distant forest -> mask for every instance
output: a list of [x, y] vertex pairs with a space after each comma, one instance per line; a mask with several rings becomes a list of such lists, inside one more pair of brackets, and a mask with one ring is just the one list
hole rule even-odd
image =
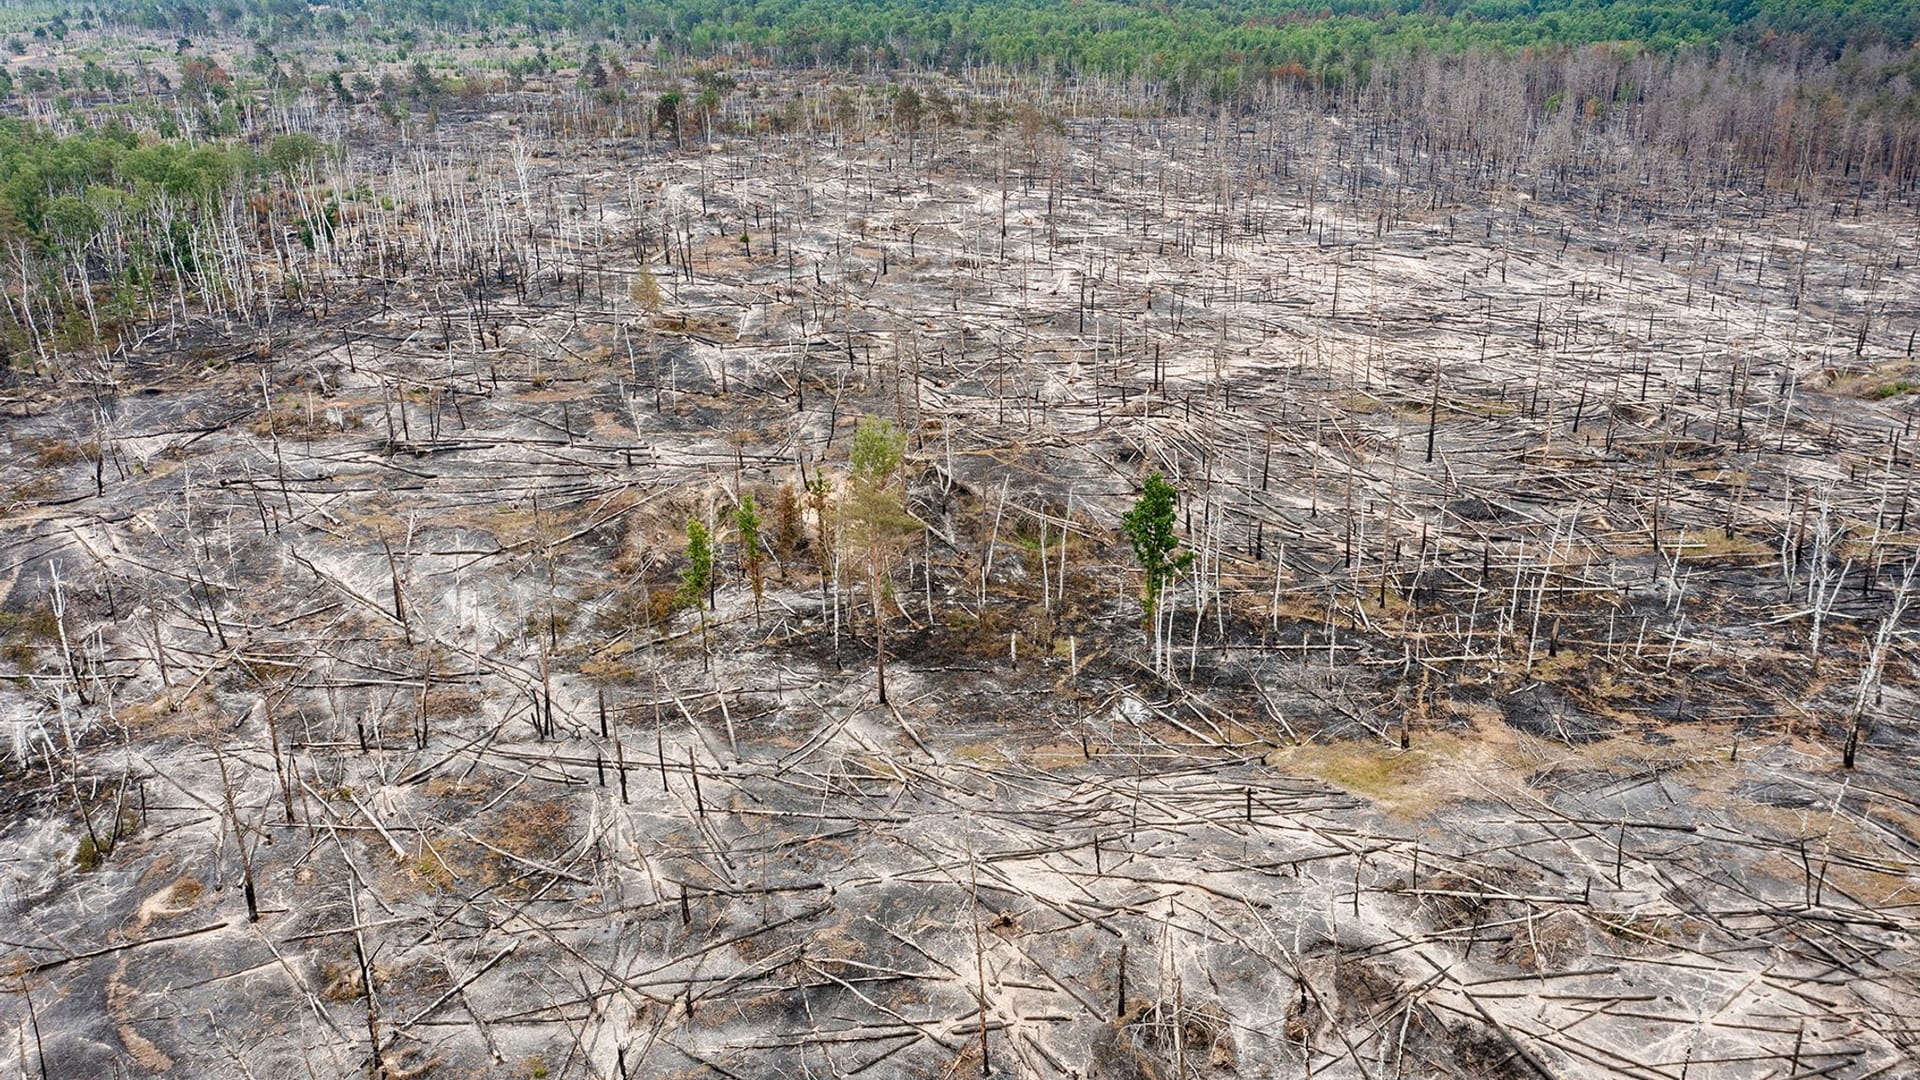
[[572, 33], [588, 39], [650, 44], [690, 58], [742, 51], [783, 64], [961, 67], [986, 63], [1069, 74], [1088, 73], [1176, 80], [1218, 96], [1262, 80], [1306, 78], [1323, 87], [1364, 80], [1375, 63], [1426, 53], [1537, 49], [1605, 43], [1662, 52], [1731, 44], [1795, 63], [1839, 59], [1852, 52], [1907, 53], [1920, 38], [1920, 4], [1909, 0], [1179, 0], [624, 0], [350, 0], [321, 6], [298, 0], [223, 0], [206, 4], [138, 0], [91, 9], [101, 18], [189, 36], [219, 30], [288, 37], [429, 29], [463, 34]]

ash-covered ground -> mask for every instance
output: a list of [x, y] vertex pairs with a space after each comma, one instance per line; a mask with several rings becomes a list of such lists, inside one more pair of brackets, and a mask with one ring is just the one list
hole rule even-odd
[[[260, 256], [271, 311], [160, 322], [102, 362], [13, 377], [4, 408], [0, 806], [0, 1070], [25, 1076], [326, 1076], [1839, 1077], [1915, 1077], [1919, 823], [1912, 494], [1914, 214], [1775, 189], [1682, 191], [1686, 170], [1473, 179], [1352, 119], [1275, 106], [1242, 119], [1126, 118], [1084, 101], [1052, 122], [662, 139], [553, 135], [527, 110], [453, 117], [403, 152], [350, 128], [324, 182], [357, 198], [319, 251]], [[887, 701], [878, 698], [869, 560], [839, 508], [857, 424], [870, 415], [906, 431], [905, 505], [921, 525], [883, 553]], [[1158, 672], [1121, 519], [1151, 471], [1175, 483], [1190, 566], [1170, 592], [1169, 654]], [[690, 518], [717, 530], [720, 574], [707, 602], [680, 594]], [[750, 494], [765, 518], [758, 594], [731, 521]]]

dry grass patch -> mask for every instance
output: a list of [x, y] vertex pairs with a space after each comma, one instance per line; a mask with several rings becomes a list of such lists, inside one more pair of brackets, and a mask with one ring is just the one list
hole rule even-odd
[[98, 447], [91, 443], [76, 442], [52, 438], [26, 438], [18, 441], [17, 445], [29, 455], [34, 466], [42, 469], [60, 468], [97, 460], [100, 452]]
[[136, 916], [136, 923], [143, 927], [155, 919], [171, 919], [188, 913], [195, 909], [205, 893], [205, 886], [199, 879], [190, 875], [182, 875], [164, 888], [154, 893], [141, 903]]
[[949, 749], [955, 759], [973, 764], [991, 767], [1011, 763], [1007, 748], [998, 742], [987, 741], [983, 742], [961, 742], [952, 745]]
[[1676, 539], [1663, 537], [1663, 546], [1670, 550], [1677, 546], [1683, 558], [1724, 558], [1740, 556], [1765, 560], [1773, 558], [1777, 553], [1774, 546], [1736, 533], [1730, 537], [1723, 528], [1685, 531]]
[[1361, 797], [1400, 817], [1415, 818], [1425, 815], [1456, 795], [1438, 783], [1432, 771], [1437, 760], [1449, 755], [1454, 735], [1424, 737], [1413, 749], [1405, 750], [1374, 744], [1334, 743], [1282, 748], [1269, 753], [1265, 760], [1269, 766], [1318, 778]]
[[537, 873], [535, 866], [554, 865], [571, 845], [571, 804], [565, 798], [545, 798], [519, 802], [497, 815], [491, 829], [478, 837], [492, 847], [484, 849], [477, 872], [487, 883], [505, 882]]
[[1652, 748], [1629, 738], [1609, 738], [1573, 747], [1511, 728], [1491, 709], [1467, 709], [1474, 727], [1466, 732], [1413, 730], [1411, 749], [1405, 750], [1379, 743], [1328, 743], [1276, 749], [1265, 757], [1270, 767], [1315, 777], [1365, 799], [1398, 818], [1415, 820], [1457, 801], [1492, 793], [1526, 792], [1552, 777], [1579, 774], [1631, 775], [1651, 770], [1686, 771], [1693, 780], [1726, 764], [1726, 735], [1699, 724], [1675, 728], [1673, 745]]
[[1019, 757], [1022, 762], [1035, 768], [1048, 771], [1073, 768], [1086, 762], [1086, 747], [1079, 743], [1064, 741], [1048, 741], [1020, 749]]
[[475, 715], [481, 712], [485, 700], [479, 694], [465, 689], [432, 689], [425, 695], [423, 712], [429, 718], [444, 719]]
[[122, 707], [117, 711], [117, 719], [133, 734], [158, 738], [171, 737], [190, 738], [204, 733], [216, 719], [219, 711], [212, 689], [203, 683], [189, 695], [181, 696], [183, 687], [165, 690], [149, 700]]

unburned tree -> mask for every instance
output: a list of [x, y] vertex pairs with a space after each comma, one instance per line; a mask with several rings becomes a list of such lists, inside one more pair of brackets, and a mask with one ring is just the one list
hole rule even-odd
[[714, 558], [712, 532], [698, 519], [690, 519], [687, 524], [687, 567], [683, 569], [676, 601], [681, 606], [694, 608], [698, 611], [704, 652], [707, 638], [707, 609], [711, 606], [714, 581]]
[[680, 137], [680, 106], [683, 99], [679, 91], [669, 91], [660, 95], [655, 104], [653, 128], [667, 132], [678, 145]]
[[1193, 553], [1178, 551], [1178, 540], [1175, 534], [1177, 492], [1158, 472], [1146, 478], [1141, 496], [1122, 519], [1123, 530], [1144, 572], [1143, 605], [1151, 625], [1155, 671], [1160, 670], [1165, 653], [1162, 598], [1168, 585], [1192, 562]]
[[752, 585], [755, 601], [756, 621], [759, 617], [764, 589], [763, 556], [761, 545], [761, 519], [753, 497], [750, 493], [744, 495], [734, 515], [734, 524], [739, 536], [741, 569], [747, 576]]
[[849, 460], [850, 470], [839, 512], [846, 535], [865, 555], [876, 652], [876, 677], [879, 702], [886, 703], [883, 600], [888, 592], [888, 563], [895, 544], [913, 533], [920, 523], [905, 509], [902, 471], [907, 436], [890, 421], [868, 417], [862, 421], [853, 441]]

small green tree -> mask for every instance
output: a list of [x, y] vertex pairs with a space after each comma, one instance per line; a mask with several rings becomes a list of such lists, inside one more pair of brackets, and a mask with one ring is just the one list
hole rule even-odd
[[829, 478], [816, 472], [815, 478], [807, 484], [808, 501], [815, 515], [815, 558], [824, 589], [828, 578], [838, 576], [834, 574], [835, 558], [833, 550], [836, 538], [833, 516], [829, 512], [835, 483]]
[[1158, 472], [1146, 478], [1141, 496], [1122, 519], [1123, 529], [1144, 572], [1143, 603], [1150, 622], [1157, 669], [1161, 654], [1161, 599], [1166, 588], [1192, 561], [1193, 553], [1177, 551], [1178, 540], [1175, 534], [1177, 492]]
[[443, 88], [441, 81], [433, 73], [424, 60], [416, 58], [409, 71], [409, 81], [408, 94], [416, 103], [425, 104], [431, 103], [440, 96]]
[[875, 639], [878, 700], [886, 704], [883, 601], [888, 592], [888, 561], [894, 542], [912, 533], [919, 523], [905, 510], [902, 472], [907, 436], [890, 421], [868, 417], [863, 419], [853, 441], [849, 458], [850, 470], [840, 511], [849, 537], [865, 551]]
[[687, 526], [687, 567], [682, 571], [679, 589], [676, 595], [676, 605], [680, 607], [692, 607], [698, 610], [704, 653], [707, 642], [707, 609], [711, 605], [714, 580], [714, 555], [711, 531], [697, 519], [689, 519]]
[[740, 550], [740, 566], [751, 582], [755, 599], [756, 623], [759, 619], [764, 588], [763, 555], [761, 548], [761, 520], [752, 494], [745, 494], [734, 514], [734, 524], [739, 536]]
[[697, 519], [689, 519], [686, 529], [687, 541], [686, 556], [689, 564], [682, 572], [678, 600], [682, 606], [699, 606], [708, 601], [713, 582], [713, 548], [711, 531]]
[[720, 95], [713, 83], [706, 83], [697, 95], [693, 103], [696, 110], [701, 131], [708, 143], [711, 143], [713, 123], [713, 113], [720, 105]]
[[302, 169], [322, 158], [326, 151], [326, 146], [311, 134], [296, 133], [273, 137], [265, 157], [272, 168], [283, 176], [292, 177]]
[[605, 66], [597, 53], [589, 56], [581, 66], [579, 76], [581, 84], [596, 89], [604, 88], [608, 85], [609, 77]]
[[899, 89], [893, 98], [893, 114], [895, 122], [904, 130], [910, 133], [918, 130], [924, 111], [924, 102], [917, 90], [911, 86], [906, 86]]
[[678, 145], [680, 135], [680, 106], [683, 99], [679, 91], [669, 91], [659, 96], [655, 105], [653, 126], [670, 134]]

